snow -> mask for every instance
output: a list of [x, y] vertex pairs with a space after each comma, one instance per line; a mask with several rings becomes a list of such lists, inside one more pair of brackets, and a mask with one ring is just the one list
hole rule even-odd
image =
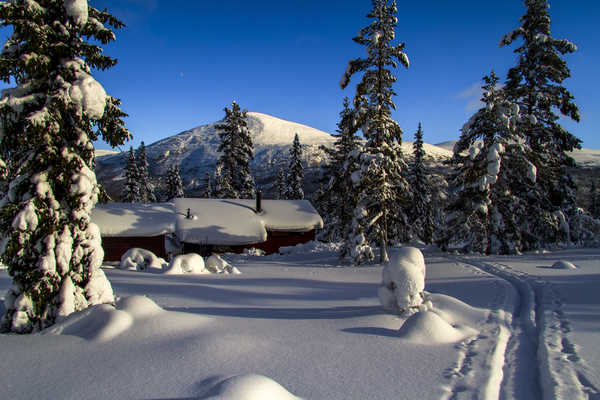
[[34, 201], [29, 201], [25, 207], [18, 213], [12, 223], [13, 229], [17, 229], [23, 231], [32, 231], [37, 228], [38, 222], [37, 211], [33, 202]]
[[164, 272], [167, 275], [198, 274], [208, 274], [211, 272], [205, 268], [205, 263], [203, 258], [199, 255], [194, 253], [178, 255], [173, 258], [168, 266]]
[[[322, 228], [323, 224], [322, 219], [307, 200], [262, 200], [262, 213], [255, 213], [256, 200], [228, 199], [204, 199], [182, 198], [174, 201], [177, 212], [176, 219], [176, 234], [181, 241], [191, 243], [229, 245], [241, 245], [265, 242], [267, 238], [267, 231], [281, 231], [304, 232], [317, 228]], [[192, 218], [187, 217], [187, 209], [191, 211]]]
[[254, 145], [274, 144], [283, 145], [291, 145], [294, 140], [295, 135], [298, 134], [301, 145], [319, 145], [325, 142], [333, 143], [336, 139], [329, 134], [311, 127], [301, 124], [285, 120], [265, 114], [256, 112], [247, 112], [248, 124], [252, 137]]
[[382, 273], [382, 283], [378, 290], [379, 298], [384, 309], [400, 314], [411, 314], [418, 311], [424, 299], [423, 294], [425, 286], [425, 263], [424, 258], [420, 250], [412, 247], [403, 247], [394, 252], [390, 258], [390, 261], [384, 267]]
[[162, 273], [167, 266], [167, 262], [150, 251], [139, 248], [130, 248], [122, 257], [118, 268], [127, 270], [144, 271], [158, 273]]
[[[305, 245], [283, 256], [228, 255], [222, 258], [239, 267], [243, 275], [180, 275], [146, 274], [105, 267], [118, 299], [115, 305], [97, 305], [74, 314], [38, 335], [0, 335], [0, 382], [5, 398], [112, 399], [116, 398], [183, 399], [357, 399], [544, 398], [597, 399], [600, 385], [600, 350], [597, 346], [600, 308], [600, 253], [598, 249], [567, 250], [519, 256], [455, 256], [426, 250], [423, 264], [415, 257], [411, 263], [427, 266], [426, 291], [432, 306], [406, 319], [383, 311], [376, 294], [384, 267], [340, 268], [332, 246]], [[8, 294], [11, 282], [5, 270], [0, 270], [0, 295], [5, 302], [18, 301]], [[552, 268], [558, 260], [578, 265], [576, 270]], [[540, 339], [540, 349], [527, 347]], [[525, 321], [532, 316], [535, 323], [526, 327]]]
[[235, 267], [230, 264], [220, 256], [216, 254], [209, 256], [205, 263], [206, 269], [213, 273], [222, 274], [241, 274], [238, 268]]
[[[576, 150], [572, 152], [567, 152], [568, 155], [573, 158], [578, 166], [583, 167], [596, 167], [600, 166], [600, 150], [587, 148], [584, 148]], [[451, 157], [454, 146], [457, 141], [453, 140], [435, 144], [433, 147], [439, 149], [443, 152], [444, 150], [447, 158]], [[403, 143], [403, 152], [404, 150], [404, 141]], [[444, 154], [440, 154], [441, 156]]]
[[119, 154], [119, 152], [118, 151], [102, 149], [95, 149], [94, 152], [95, 152], [95, 156], [96, 158], [101, 157], [109, 156], [117, 154]]
[[97, 204], [92, 213], [91, 218], [93, 222], [99, 226], [102, 236], [111, 237], [119, 237], [135, 236], [148, 237], [161, 235], [175, 232], [175, 209], [172, 203], [152, 203], [148, 204], [138, 203], [111, 203], [104, 204]]
[[[69, 93], [71, 100], [82, 107], [82, 111], [86, 113], [89, 118], [96, 120], [100, 119], [104, 113], [106, 105], [107, 94], [101, 84], [95, 80], [92, 76], [82, 72], [78, 72], [76, 81], [72, 85], [69, 91]], [[87, 8], [87, 1], [83, 0], [86, 4]]]
[[239, 245], [264, 242], [267, 238], [267, 233], [260, 218], [254, 211], [254, 202], [241, 200], [225, 200], [207, 199], [203, 202], [198, 199], [175, 199], [176, 210], [191, 210], [192, 218], [187, 218], [187, 211], [176, 213], [177, 236], [182, 242], [206, 244]]
[[552, 265], [552, 268], [558, 269], [575, 270], [578, 268], [572, 263], [568, 261], [563, 260], [559, 260]]
[[269, 378], [260, 375], [252, 374], [236, 376], [226, 379], [215, 386], [215, 388], [208, 393], [208, 397], [203, 397], [200, 399], [211, 400], [300, 400], [299, 398], [291, 394], [281, 385]]
[[448, 323], [437, 314], [431, 311], [424, 311], [414, 314], [408, 318], [399, 331], [399, 336], [411, 342], [420, 344], [443, 343], [455, 343], [465, 338], [465, 335]]
[[85, 25], [88, 20], [88, 4], [87, 0], [64, 0], [64, 6], [68, 16], [72, 18], [75, 23], [79, 25]]
[[583, 148], [566, 153], [571, 157], [574, 158], [578, 166], [585, 167], [596, 167], [600, 166], [600, 150], [596, 149]]
[[95, 305], [111, 303], [114, 301], [114, 293], [110, 282], [102, 269], [94, 269], [91, 275], [88, 283], [85, 288], [85, 293], [88, 298], [88, 305]]

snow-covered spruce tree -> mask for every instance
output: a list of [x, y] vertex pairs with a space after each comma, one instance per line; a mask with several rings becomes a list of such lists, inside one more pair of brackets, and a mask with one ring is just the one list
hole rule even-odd
[[168, 168], [166, 179], [167, 191], [167, 198], [169, 201], [175, 198], [180, 198], [184, 197], [183, 184], [180, 174], [179, 170], [179, 166], [176, 164], [174, 164]]
[[231, 185], [231, 179], [228, 170], [224, 168], [223, 163], [220, 161], [217, 163], [214, 175], [214, 188], [213, 193], [214, 197], [222, 199], [226, 198], [230, 199], [237, 198], [235, 193]]
[[94, 172], [94, 148], [92, 143], [100, 137], [112, 146], [122, 145], [131, 135], [125, 127], [119, 100], [109, 96], [91, 74], [90, 67], [105, 70], [117, 62], [104, 54], [100, 46], [116, 39], [110, 28], [119, 28], [124, 25], [108, 13], [89, 7], [86, 0], [48, 0], [26, 1], [13, 0], [0, 3], [0, 25], [12, 27], [12, 32], [0, 55], [0, 78], [7, 83], [15, 82], [15, 87], [4, 90], [0, 102], [0, 160], [19, 160], [9, 177], [10, 187], [0, 203], [1, 258], [14, 282], [5, 297], [6, 310], [1, 323], [1, 331], [27, 333], [43, 329], [72, 313], [92, 305], [114, 302], [112, 287], [100, 268], [103, 258], [99, 228], [89, 220], [100, 191]]
[[528, 117], [520, 113], [518, 105], [512, 103], [505, 98], [505, 92], [498, 86], [499, 78], [493, 72], [484, 78], [482, 101], [485, 105], [473, 115], [461, 130], [461, 136], [454, 149], [454, 154], [450, 162], [454, 169], [450, 176], [451, 196], [447, 212], [446, 229], [438, 244], [444, 249], [481, 253], [513, 253], [522, 251], [524, 247], [523, 239], [527, 206], [533, 197], [537, 195], [535, 186], [537, 174], [535, 166], [529, 161], [531, 151], [518, 129], [519, 123]]
[[354, 191], [358, 200], [353, 214], [355, 219], [352, 228], [345, 241], [355, 265], [373, 261], [373, 246], [380, 246], [380, 262], [388, 261], [387, 246], [392, 241], [401, 242], [409, 239], [409, 228], [406, 213], [410, 197], [409, 186], [404, 176], [407, 167], [401, 151], [401, 128], [391, 117], [391, 112], [395, 107], [392, 97], [396, 94], [392, 86], [397, 80], [392, 71], [398, 67], [398, 62], [408, 68], [410, 62], [404, 51], [404, 43], [394, 45], [397, 7], [395, 1], [383, 0], [372, 0], [373, 10], [366, 16], [373, 20], [367, 27], [363, 28], [353, 40], [357, 43], [366, 47], [366, 57], [351, 60], [340, 82], [342, 89], [347, 86], [352, 75], [362, 72], [362, 78], [356, 89], [354, 104], [357, 114], [357, 125], [361, 127], [366, 143], [363, 151], [359, 158], [360, 168], [353, 172]]
[[276, 193], [275, 191], [276, 199], [279, 200], [285, 200], [286, 198], [286, 177], [283, 168], [280, 168], [277, 175], [276, 188]]
[[580, 147], [580, 141], [560, 125], [559, 115], [579, 121], [580, 116], [572, 95], [563, 85], [564, 80], [570, 77], [570, 71], [562, 56], [576, 51], [577, 47], [567, 40], [552, 38], [550, 30], [551, 19], [548, 13], [549, 3], [545, 0], [525, 0], [526, 12], [521, 18], [521, 26], [507, 34], [501, 41], [500, 46], [509, 45], [516, 41], [521, 41], [514, 51], [518, 56], [518, 64], [509, 70], [505, 87], [508, 99], [519, 105], [522, 112], [533, 117], [519, 123], [519, 129], [524, 135], [532, 150], [531, 162], [538, 168], [537, 184], [539, 197], [531, 200], [526, 213], [536, 220], [528, 222], [532, 230], [524, 245], [526, 249], [563, 243], [569, 240], [568, 224], [564, 224], [576, 210], [575, 202], [576, 186], [566, 167], [575, 165], [573, 160], [565, 153]]
[[304, 182], [304, 170], [301, 159], [302, 157], [302, 150], [298, 135], [296, 132], [290, 152], [290, 159], [288, 169], [287, 182], [286, 199], [299, 200], [304, 199], [303, 180]]
[[597, 186], [596, 181], [592, 178], [590, 188], [590, 201], [589, 212], [593, 218], [600, 219], [600, 193]]
[[140, 194], [140, 202], [144, 203], [155, 202], [157, 201], [156, 197], [154, 193], [154, 185], [150, 181], [149, 169], [149, 165], [147, 159], [146, 148], [144, 142], [142, 141], [136, 152], [135, 156], [138, 173], [138, 182]]
[[250, 199], [254, 197], [255, 191], [255, 184], [251, 172], [249, 163], [253, 157], [253, 143], [247, 125], [247, 110], [241, 110], [239, 105], [234, 101], [230, 109], [226, 107], [224, 109], [226, 115], [222, 123], [215, 126], [219, 133], [221, 144], [218, 149], [222, 154], [220, 160], [224, 173], [222, 177], [229, 177], [230, 181], [229, 184], [233, 191], [232, 198], [237, 198]]
[[347, 98], [345, 97], [337, 128], [336, 140], [333, 147], [321, 146], [322, 150], [328, 155], [329, 161], [324, 170], [324, 176], [327, 180], [323, 182], [324, 186], [317, 199], [320, 208], [320, 212], [324, 219], [324, 228], [320, 236], [324, 241], [335, 242], [342, 240], [350, 229], [352, 221], [352, 214], [357, 201], [351, 196], [354, 187], [350, 176], [356, 168], [354, 156], [356, 156], [357, 150], [360, 146], [358, 137], [356, 135], [358, 128], [354, 123], [354, 113]]
[[424, 243], [428, 244], [432, 243], [434, 224], [432, 212], [430, 183], [428, 177], [428, 172], [424, 162], [425, 155], [423, 137], [422, 125], [419, 123], [413, 144], [413, 156], [414, 158], [411, 170], [411, 191], [413, 195], [412, 208], [412, 212], [410, 218], [413, 233], [417, 235]]
[[127, 161], [125, 169], [125, 184], [122, 196], [122, 202], [129, 202], [133, 203], [142, 201], [141, 200], [139, 181], [139, 174], [136, 161], [134, 152], [133, 147], [130, 147], [127, 158]]
[[205, 175], [205, 182], [203, 194], [203, 198], [212, 198], [214, 195], [212, 186], [211, 177], [210, 173], [207, 171]]

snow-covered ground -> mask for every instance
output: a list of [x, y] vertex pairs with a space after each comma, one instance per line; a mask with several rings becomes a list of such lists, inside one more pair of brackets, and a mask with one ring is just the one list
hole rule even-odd
[[[2, 398], [23, 399], [268, 399], [442, 399], [466, 398], [569, 399], [599, 398], [600, 350], [597, 345], [600, 329], [600, 250], [573, 250], [514, 257], [458, 256], [426, 251], [426, 288], [433, 307], [406, 320], [384, 311], [377, 297], [383, 270], [378, 266], [359, 268], [339, 268], [335, 254], [322, 246], [306, 245], [279, 255], [265, 257], [245, 255], [225, 257], [243, 273], [239, 275], [168, 275], [104, 268], [120, 299], [116, 306], [100, 306], [79, 314], [41, 334], [24, 336], [0, 335], [0, 383]], [[5, 270], [0, 270], [0, 297], [7, 291], [11, 281]]]

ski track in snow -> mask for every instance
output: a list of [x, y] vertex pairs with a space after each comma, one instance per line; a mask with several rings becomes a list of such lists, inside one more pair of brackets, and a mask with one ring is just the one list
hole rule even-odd
[[[444, 371], [444, 376], [449, 382], [446, 395], [441, 399], [448, 400], [453, 400], [465, 398], [487, 399], [491, 400], [499, 398], [503, 374], [502, 370], [504, 363], [504, 355], [510, 334], [509, 326], [511, 318], [510, 313], [506, 312], [515, 300], [515, 296], [512, 287], [502, 279], [494, 283], [496, 287], [494, 295], [490, 303], [490, 311], [486, 319], [479, 328], [480, 334], [466, 339], [456, 345], [458, 356], [456, 363]], [[488, 274], [459, 262], [455, 262], [456, 266], [469, 269], [476, 275], [488, 275]]]
[[[495, 300], [488, 322], [498, 326], [498, 331], [491, 334], [496, 337], [496, 349], [502, 348], [503, 328], [510, 328], [510, 338], [506, 347], [504, 368], [499, 396], [477, 395], [476, 398], [555, 399], [600, 399], [600, 392], [587, 377], [589, 368], [578, 352], [577, 346], [569, 340], [570, 324], [563, 310], [563, 300], [553, 284], [538, 277], [516, 270], [505, 264], [483, 262], [465, 257], [448, 257], [468, 267], [474, 267], [502, 279], [511, 286], [504, 292], [514, 294], [512, 317], [503, 314], [500, 304], [504, 307], [508, 305], [506, 300]], [[476, 350], [482, 338], [487, 340], [485, 330], [477, 338], [468, 340], [460, 344], [464, 349], [459, 363], [460, 367], [453, 375], [464, 376], [463, 370], [469, 374], [470, 354], [477, 354]], [[455, 379], [454, 392], [448, 399], [460, 398], [456, 395], [467, 387], [459, 379]]]

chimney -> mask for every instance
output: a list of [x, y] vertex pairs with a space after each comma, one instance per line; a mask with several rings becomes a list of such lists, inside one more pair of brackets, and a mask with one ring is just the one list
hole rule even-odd
[[261, 190], [257, 190], [256, 193], [256, 212], [257, 214], [262, 212], [262, 192]]

